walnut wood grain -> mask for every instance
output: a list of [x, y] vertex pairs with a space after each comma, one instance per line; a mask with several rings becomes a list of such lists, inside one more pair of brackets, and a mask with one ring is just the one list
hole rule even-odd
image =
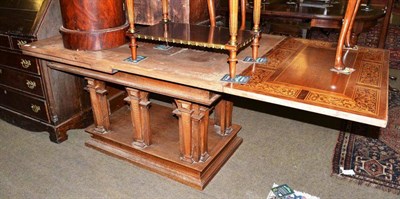
[[126, 43], [125, 33], [129, 25], [126, 23], [125, 12], [123, 6], [123, 1], [105, 0], [60, 0], [61, 10], [63, 21], [63, 26], [59, 29], [63, 36], [64, 46], [69, 49], [77, 50], [97, 50], [113, 48]]

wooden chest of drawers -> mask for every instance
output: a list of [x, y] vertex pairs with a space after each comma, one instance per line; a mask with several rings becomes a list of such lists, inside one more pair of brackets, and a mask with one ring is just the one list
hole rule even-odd
[[17, 2], [10, 0], [0, 2], [0, 118], [6, 121], [31, 131], [49, 131], [51, 140], [58, 143], [67, 139], [66, 130], [73, 128], [83, 128], [92, 122], [91, 108], [88, 93], [83, 90], [85, 86], [84, 80], [80, 77], [47, 68], [46, 62], [41, 62], [36, 58], [28, 56], [22, 54], [20, 47], [30, 42], [58, 35], [61, 24], [61, 14], [58, 0], [21, 0]]

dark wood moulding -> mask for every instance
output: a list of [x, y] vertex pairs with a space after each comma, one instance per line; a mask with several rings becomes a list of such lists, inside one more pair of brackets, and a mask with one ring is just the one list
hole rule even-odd
[[61, 10], [63, 21], [63, 26], [59, 29], [63, 37], [63, 43], [65, 48], [75, 50], [100, 50], [114, 48], [126, 43], [125, 32], [127, 31], [128, 25], [126, 22], [125, 14], [122, 1], [106, 0], [60, 0]]

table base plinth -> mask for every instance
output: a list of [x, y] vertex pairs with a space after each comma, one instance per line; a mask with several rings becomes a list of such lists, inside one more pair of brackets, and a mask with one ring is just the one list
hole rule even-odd
[[86, 131], [92, 135], [91, 139], [86, 142], [86, 146], [90, 147], [109, 155], [125, 160], [138, 166], [147, 169], [202, 191], [224, 164], [236, 150], [242, 142], [242, 138], [238, 137], [237, 134], [241, 127], [238, 125], [232, 125], [233, 130], [228, 136], [220, 136], [215, 132], [213, 121], [210, 120], [208, 139], [208, 152], [210, 156], [205, 162], [190, 163], [180, 160], [179, 141], [179, 133], [178, 119], [172, 113], [172, 108], [161, 106], [153, 103], [150, 111], [152, 122], [151, 123], [152, 141], [151, 145], [141, 149], [132, 145], [133, 140], [132, 136], [134, 129], [130, 120], [130, 111], [126, 106], [110, 115], [111, 125], [111, 131], [104, 134], [96, 133], [94, 126], [87, 127]]

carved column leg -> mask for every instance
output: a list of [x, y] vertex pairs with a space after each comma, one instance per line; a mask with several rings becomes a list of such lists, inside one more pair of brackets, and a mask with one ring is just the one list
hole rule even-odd
[[254, 6], [253, 17], [253, 21], [254, 25], [253, 30], [257, 35], [252, 44], [252, 57], [253, 59], [257, 59], [258, 55], [258, 51], [260, 44], [259, 46], [259, 41], [261, 37], [260, 25], [261, 9], [261, 0], [254, 0]]
[[217, 133], [223, 136], [230, 134], [232, 131], [232, 120], [233, 104], [232, 102], [225, 100], [221, 100], [215, 107], [214, 119], [214, 123], [215, 127]]
[[129, 46], [131, 50], [132, 61], [137, 59], [137, 45], [135, 35], [135, 28], [134, 24], [135, 20], [134, 11], [134, 0], [125, 0], [126, 4], [128, 15], [129, 28], [127, 34], [130, 38], [131, 41], [130, 42]]
[[238, 21], [238, 0], [229, 0], [229, 22], [230, 38], [228, 50], [230, 51], [228, 60], [229, 64], [229, 68], [230, 78], [234, 78], [236, 74], [236, 68], [237, 56], [236, 58], [237, 52], [237, 41]]
[[162, 8], [163, 22], [167, 23], [169, 21], [168, 16], [168, 8], [169, 10], [168, 0], [162, 0]]
[[181, 100], [175, 100], [177, 105], [177, 109], [173, 112], [179, 117], [179, 131], [181, 160], [187, 162], [191, 163], [196, 162], [202, 162], [206, 161], [209, 156], [208, 151], [208, 129], [209, 109], [205, 107], [185, 101]]
[[346, 35], [349, 29], [351, 17], [352, 17], [353, 13], [355, 10], [354, 9], [358, 0], [349, 0], [342, 26], [338, 41], [336, 53], [335, 62], [334, 68], [337, 70], [343, 70], [345, 67], [342, 57], [343, 57], [343, 47]]
[[355, 39], [352, 37], [356, 36], [353, 34], [353, 29], [354, 23], [359, 6], [361, 2], [361, 0], [356, 0], [356, 3], [351, 17], [349, 26], [348, 30], [346, 34], [346, 38], [345, 45], [347, 48], [351, 48], [355, 47], [356, 43], [352, 42]]
[[100, 81], [89, 78], [86, 78], [86, 79], [88, 83], [87, 87], [89, 91], [92, 107], [94, 117], [95, 131], [99, 133], [107, 133], [110, 129], [109, 111], [108, 106], [106, 94], [107, 94], [107, 90], [105, 88], [105, 82]]
[[133, 136], [134, 140], [132, 144], [137, 147], [143, 148], [151, 144], [151, 137], [149, 111], [149, 106], [150, 102], [148, 99], [148, 94], [149, 93], [130, 88], [126, 88], [128, 97], [124, 99], [130, 103], [131, 113], [131, 117], [132, 123], [135, 129]]
[[194, 111], [192, 115], [192, 123], [193, 127], [192, 132], [193, 140], [192, 138], [193, 144], [193, 158], [194, 162], [200, 162], [198, 161], [205, 162], [208, 158], [209, 157], [208, 150], [208, 135], [209, 113], [209, 109], [196, 104], [193, 104], [193, 109]]

